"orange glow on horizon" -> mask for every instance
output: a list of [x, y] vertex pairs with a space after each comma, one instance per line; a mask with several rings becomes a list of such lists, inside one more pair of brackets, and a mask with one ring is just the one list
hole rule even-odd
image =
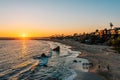
[[23, 38], [28, 37], [27, 34], [24, 33], [20, 36]]
[[[49, 37], [53, 35], [63, 35], [61, 34], [68, 35], [73, 35], [73, 34], [78, 32], [64, 32], [60, 31], [62, 32], [51, 32], [45, 33], [47, 32], [43, 32], [39, 33], [41, 32], [37, 33], [39, 32], [34, 33], [36, 32], [26, 33], [14, 33], [8, 34], [10, 33], [0, 34], [0, 37], [17, 37], [23, 39], [33, 37]], [[79, 34], [79, 32], [77, 33]]]
[[[3, 29], [2, 30], [0, 33], [0, 37], [14, 37], [23, 38], [38, 37], [49, 37], [53, 35], [62, 35], [60, 34], [69, 35], [73, 35], [75, 33], [81, 34], [80, 33], [82, 34], [83, 32], [90, 32], [93, 31], [89, 29], [89, 31], [87, 29], [79, 28], [78, 30], [78, 28], [74, 30], [69, 28], [70, 29], [65, 28], [64, 31], [62, 28], [61, 30], [55, 29], [57, 30], [53, 29], [41, 29], [43, 28], [31, 29], [29, 27], [29, 30], [27, 30], [23, 28], [18, 28], [20, 29], [15, 29], [9, 30], [11, 29], [7, 30]], [[93, 32], [95, 30], [94, 28]]]

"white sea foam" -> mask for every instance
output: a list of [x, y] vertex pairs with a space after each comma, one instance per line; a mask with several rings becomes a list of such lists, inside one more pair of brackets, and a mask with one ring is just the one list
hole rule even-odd
[[[0, 41], [0, 79], [35, 79], [42, 79], [44, 80], [50, 77], [59, 76], [56, 74], [62, 75], [58, 77], [62, 78], [64, 80], [73, 80], [77, 75], [77, 74], [74, 70], [69, 68], [70, 67], [76, 67], [73, 69], [78, 69], [85, 72], [87, 71], [87, 69], [83, 69], [82, 63], [88, 61], [85, 59], [79, 58], [75, 58], [82, 52], [77, 51], [73, 51], [69, 48], [71, 48], [71, 46], [67, 46], [63, 44], [55, 42], [45, 41], [38, 41], [34, 40], [22, 41], [16, 40], [8, 41], [10, 40], [6, 41], [2, 40], [4, 41]], [[51, 47], [52, 49], [58, 46], [59, 46], [60, 46], [60, 53], [52, 52], [53, 53], [51, 58], [49, 58], [48, 65], [48, 67], [40, 67], [38, 66], [36, 70], [35, 67], [36, 66], [39, 64], [40, 64], [40, 60], [34, 60], [33, 57], [42, 55], [41, 54], [41, 53], [45, 53], [48, 54]], [[35, 72], [31, 74], [30, 74], [32, 70], [34, 70], [35, 68]], [[78, 62], [79, 63], [75, 63], [72, 61], [77, 60]], [[81, 63], [79, 62], [80, 60], [81, 62]]]
[[[66, 57], [60, 60], [64, 60], [64, 66], [69, 67], [67, 68], [72, 67], [75, 69], [69, 69], [69, 70], [71, 73], [72, 74], [68, 76], [64, 76], [63, 79], [64, 80], [74, 80], [77, 75], [77, 73], [73, 70], [77, 70], [83, 72], [88, 72], [89, 70], [89, 66], [87, 65], [83, 65], [84, 63], [88, 63], [90, 62], [86, 59], [81, 58], [77, 58], [78, 55], [82, 53], [79, 51], [73, 51], [69, 48], [71, 48], [71, 46], [67, 46], [63, 44], [55, 42], [48, 42], [52, 47], [53, 48], [58, 47], [56, 46], [60, 46], [61, 51], [60, 52], [60, 56], [61, 56], [65, 57], [64, 56]], [[74, 62], [75, 59], [77, 62]]]
[[44, 52], [48, 50], [49, 46], [49, 45], [44, 43], [44, 45], [41, 41], [29, 40], [0, 40], [0, 79], [8, 79], [13, 77], [18, 76], [22, 73], [23, 73], [31, 69], [36, 65], [38, 64], [38, 61], [37, 60], [33, 60], [33, 57], [37, 56]]

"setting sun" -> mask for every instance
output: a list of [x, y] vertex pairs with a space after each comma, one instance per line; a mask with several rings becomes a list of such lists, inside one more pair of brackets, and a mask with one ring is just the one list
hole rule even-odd
[[24, 33], [20, 36], [24, 38], [27, 37], [28, 37], [27, 34]]

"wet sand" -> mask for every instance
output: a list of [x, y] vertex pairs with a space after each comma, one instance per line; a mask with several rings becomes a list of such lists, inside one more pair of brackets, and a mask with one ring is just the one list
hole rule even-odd
[[[99, 45], [88, 45], [84, 44], [71, 40], [51, 40], [53, 41], [62, 43], [73, 47], [70, 49], [79, 51], [83, 54], [81, 54], [77, 57], [82, 58], [88, 59], [88, 60], [93, 63], [93, 68], [92, 66], [89, 70], [90, 73], [93, 73], [97, 75], [102, 77], [103, 79], [104, 80], [119, 80], [120, 78], [120, 54], [117, 54], [119, 53], [111, 49], [114, 47]], [[78, 74], [76, 79], [74, 80], [79, 80], [81, 77], [81, 71], [80, 74], [78, 70], [77, 69], [77, 74]], [[83, 80], [85, 80], [84, 78]]]
[[67, 46], [63, 44], [55, 42], [47, 41], [48, 44], [50, 44], [50, 46], [52, 49], [56, 47], [56, 46], [60, 46], [60, 52], [57, 56], [55, 51], [55, 54], [53, 50], [52, 56], [53, 57], [49, 58], [48, 65], [48, 67], [41, 66], [37, 66], [35, 70], [29, 75], [27, 79], [31, 80], [35, 79], [36, 80], [102, 80], [104, 79], [100, 76], [96, 74], [94, 74], [90, 72], [89, 71], [89, 67], [85, 65], [83, 67], [83, 63], [89, 63], [89, 61], [87, 59], [81, 58], [76, 57], [80, 54], [82, 53], [79, 51], [73, 50], [75, 51], [71, 50], [71, 46]]

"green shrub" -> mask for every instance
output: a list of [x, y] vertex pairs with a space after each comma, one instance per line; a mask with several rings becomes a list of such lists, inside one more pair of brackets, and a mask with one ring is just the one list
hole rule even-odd
[[117, 38], [112, 40], [111, 42], [113, 46], [120, 46], [120, 37]]

